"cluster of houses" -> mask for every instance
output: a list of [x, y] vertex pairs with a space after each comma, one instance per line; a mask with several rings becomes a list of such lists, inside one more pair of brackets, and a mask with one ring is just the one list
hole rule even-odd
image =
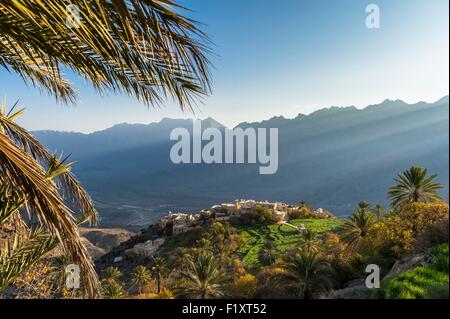
[[[296, 206], [290, 206], [281, 202], [275, 202], [252, 200], [239, 199], [231, 203], [223, 203], [219, 205], [215, 205], [207, 210], [203, 210], [196, 214], [184, 213], [179, 212], [175, 213], [170, 212], [159, 220], [158, 225], [161, 230], [170, 228], [173, 235], [184, 233], [201, 224], [205, 218], [213, 218], [219, 221], [227, 221], [234, 217], [241, 217], [247, 214], [254, 213], [256, 209], [267, 209], [277, 216], [281, 223], [288, 221], [288, 213], [289, 209], [296, 209], [300, 208]], [[149, 240], [143, 243], [138, 243], [131, 248], [124, 252], [126, 256], [140, 256], [149, 257], [153, 256], [166, 240], [163, 238], [158, 238], [153, 240]], [[326, 218], [330, 217], [329, 213], [320, 208], [312, 213], [318, 218]], [[306, 230], [302, 224], [298, 229], [301, 233]], [[122, 257], [120, 256], [115, 258], [114, 262], [118, 262], [122, 261]]]
[[210, 211], [214, 214], [216, 220], [223, 221], [227, 221], [233, 216], [239, 217], [244, 215], [250, 213], [254, 212], [256, 208], [262, 208], [270, 210], [273, 213], [282, 221], [287, 219], [287, 211], [288, 205], [284, 203], [278, 202], [259, 201], [255, 200], [249, 200], [239, 199], [231, 203], [224, 203], [219, 205], [215, 205], [211, 207]]
[[196, 226], [201, 223], [200, 218], [201, 220], [201, 213], [196, 214], [182, 213], [176, 213], [168, 212], [170, 213], [159, 220], [159, 226], [162, 230], [168, 226], [172, 226], [172, 232], [174, 235], [186, 232], [191, 228]]
[[181, 212], [175, 213], [169, 212], [169, 214], [160, 219], [158, 226], [162, 229], [168, 227], [172, 227], [172, 234], [178, 234], [186, 232], [190, 229], [200, 224], [203, 216], [207, 216], [219, 221], [227, 221], [232, 217], [239, 217], [253, 212], [258, 208], [264, 208], [269, 210], [277, 216], [283, 221], [287, 219], [287, 212], [288, 205], [281, 202], [274, 202], [251, 200], [238, 199], [232, 203], [224, 203], [212, 206], [209, 210], [203, 210], [196, 214], [182, 213]]

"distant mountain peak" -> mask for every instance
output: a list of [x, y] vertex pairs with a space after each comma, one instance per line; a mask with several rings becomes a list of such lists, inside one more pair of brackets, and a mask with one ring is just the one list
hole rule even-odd
[[448, 104], [449, 102], [449, 95], [447, 95], [443, 97], [434, 103], [435, 104]]
[[357, 111], [358, 109], [354, 106], [330, 106], [332, 107], [324, 108], [320, 109], [308, 115], [310, 117], [327, 115], [331, 115], [344, 111]]

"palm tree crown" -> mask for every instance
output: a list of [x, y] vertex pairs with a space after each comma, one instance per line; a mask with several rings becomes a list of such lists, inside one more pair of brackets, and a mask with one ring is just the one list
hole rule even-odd
[[114, 282], [118, 281], [122, 274], [118, 268], [116, 267], [111, 266], [107, 268], [106, 267], [103, 278], [103, 282], [108, 283]]
[[297, 298], [302, 299], [311, 299], [315, 294], [326, 290], [331, 287], [331, 282], [328, 275], [328, 265], [325, 260], [319, 257], [318, 252], [301, 248], [294, 256], [289, 257], [289, 258], [282, 267], [284, 271], [280, 275], [280, 280], [289, 288], [293, 289]]
[[422, 202], [437, 202], [442, 200], [438, 192], [438, 190], [442, 188], [442, 184], [432, 182], [438, 176], [436, 175], [427, 176], [427, 169], [415, 166], [413, 166], [397, 176], [394, 180], [397, 184], [391, 187], [388, 195], [390, 199], [392, 207], [397, 208], [403, 203]]
[[131, 281], [134, 287], [135, 286], [139, 291], [139, 293], [141, 293], [143, 288], [149, 284], [151, 280], [151, 274], [147, 267], [143, 266], [144, 265], [140, 265], [138, 266], [137, 266], [132, 274], [132, 278]]
[[220, 297], [224, 295], [222, 284], [224, 280], [224, 276], [218, 267], [216, 260], [212, 254], [206, 252], [202, 252], [196, 256], [188, 256], [186, 267], [180, 274], [180, 282], [176, 290], [178, 295], [182, 297], [200, 299], [206, 299], [212, 297]]
[[346, 220], [343, 226], [343, 239], [347, 244], [347, 249], [354, 250], [358, 248], [361, 243], [370, 233], [370, 231], [376, 222], [375, 217], [372, 213], [365, 208], [359, 208]]

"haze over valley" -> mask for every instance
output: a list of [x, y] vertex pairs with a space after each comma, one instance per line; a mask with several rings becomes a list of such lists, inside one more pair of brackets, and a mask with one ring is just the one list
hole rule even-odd
[[[102, 217], [101, 226], [137, 228], [155, 221], [170, 210], [194, 212], [212, 205], [240, 198], [250, 198], [284, 202], [293, 204], [303, 200], [315, 208], [322, 207], [339, 216], [349, 215], [358, 201], [364, 199], [376, 204], [387, 205], [387, 190], [396, 174], [414, 165], [426, 166], [431, 174], [438, 174], [437, 181], [445, 185], [442, 195], [448, 201], [449, 111], [448, 95], [434, 103], [424, 103], [408, 104], [399, 100], [386, 100], [380, 104], [368, 106], [361, 110], [354, 107], [331, 107], [317, 111], [307, 116], [300, 114], [292, 120], [277, 116], [259, 123], [240, 123], [239, 127], [279, 128], [279, 168], [275, 175], [260, 175], [256, 164], [172, 164], [169, 155], [170, 149], [175, 142], [169, 140], [170, 132], [177, 126], [192, 130], [192, 121], [166, 118], [157, 123], [144, 124], [119, 124], [105, 130], [89, 134], [49, 131], [33, 131], [34, 135], [51, 150], [56, 150], [70, 156], [71, 161], [76, 161], [73, 171], [92, 196]], [[219, 122], [210, 117], [202, 121], [202, 130], [209, 127], [224, 128]]]

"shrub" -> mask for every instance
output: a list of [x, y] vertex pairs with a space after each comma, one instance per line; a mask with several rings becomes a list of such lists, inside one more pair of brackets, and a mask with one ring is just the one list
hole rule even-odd
[[288, 211], [288, 215], [289, 219], [293, 220], [294, 219], [303, 219], [314, 218], [315, 216], [311, 211], [310, 209], [305, 206], [302, 207], [297, 209], [291, 209]]
[[448, 204], [443, 204], [413, 203], [402, 206], [400, 211], [391, 215], [385, 222], [379, 225], [378, 236], [383, 239], [390, 248], [393, 254], [398, 257], [412, 252], [416, 243], [416, 239], [419, 238], [432, 227], [440, 224], [448, 220]]
[[233, 293], [234, 297], [239, 298], [252, 298], [256, 290], [257, 286], [257, 282], [255, 276], [254, 276], [250, 274], [245, 274], [245, 275], [237, 277], [234, 282], [233, 291]]
[[265, 267], [260, 270], [256, 276], [257, 280], [257, 288], [253, 297], [259, 299], [287, 298], [290, 297], [286, 291], [283, 286], [279, 285], [276, 280], [282, 271], [282, 269], [278, 268]]
[[263, 207], [256, 207], [252, 211], [245, 214], [241, 216], [233, 216], [230, 220], [231, 223], [235, 225], [244, 225], [267, 224], [271, 224], [279, 222], [280, 218], [271, 210]]

